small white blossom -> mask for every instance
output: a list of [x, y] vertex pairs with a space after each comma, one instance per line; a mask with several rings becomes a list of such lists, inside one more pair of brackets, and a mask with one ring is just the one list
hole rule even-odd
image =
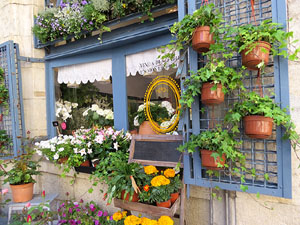
[[53, 156], [53, 157], [56, 161], [59, 157], [58, 153], [57, 153]]
[[119, 147], [118, 142], [116, 142], [112, 145], [114, 145], [114, 149], [118, 150], [118, 149], [120, 146]]
[[93, 153], [92, 149], [88, 149], [87, 153], [89, 154]]

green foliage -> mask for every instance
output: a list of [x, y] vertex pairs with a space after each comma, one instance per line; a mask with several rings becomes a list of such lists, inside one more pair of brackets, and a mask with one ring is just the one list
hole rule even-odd
[[236, 90], [238, 88], [244, 89], [242, 80], [243, 78], [243, 69], [240, 69], [240, 71], [230, 67], [227, 67], [225, 62], [217, 59], [213, 59], [203, 67], [201, 68], [195, 73], [191, 71], [191, 76], [184, 81], [184, 86], [186, 87], [181, 96], [180, 102], [183, 109], [185, 107], [190, 107], [194, 101], [194, 97], [201, 94], [201, 90], [203, 82], [210, 82], [215, 84], [212, 90], [216, 90], [218, 84], [222, 84], [222, 92], [227, 93], [230, 91]]
[[[41, 173], [37, 170], [40, 166], [38, 160], [33, 160], [32, 158], [35, 152], [35, 151], [31, 149], [28, 145], [33, 143], [27, 143], [26, 149], [26, 153], [22, 154], [19, 156], [13, 158], [13, 159], [6, 161], [1, 160], [0, 163], [3, 167], [0, 171], [0, 176], [5, 178], [4, 179], [4, 184], [7, 183], [14, 185], [24, 184], [31, 183], [35, 183], [35, 180], [33, 178], [34, 175], [38, 175]], [[12, 167], [9, 171], [4, 170], [9, 166], [13, 166]]]
[[176, 176], [172, 178], [168, 178], [170, 179], [170, 189], [171, 187], [170, 191], [171, 193], [175, 193], [179, 192], [179, 191], [182, 187], [182, 182], [179, 174], [177, 175]]
[[[0, 106], [4, 108], [5, 109], [9, 108], [8, 107], [9, 91], [6, 86], [5, 81], [5, 76], [4, 69], [0, 67]], [[6, 111], [7, 114], [8, 112], [8, 110], [4, 110]]]
[[235, 28], [231, 27], [230, 32], [235, 34], [234, 40], [237, 46], [239, 52], [244, 51], [242, 50], [247, 50], [246, 54], [253, 50], [256, 46], [255, 42], [260, 41], [264, 41], [269, 43], [272, 45], [271, 50], [273, 56], [280, 55], [291, 60], [299, 59], [297, 55], [300, 50], [300, 48], [298, 48], [291, 54], [288, 53], [286, 49], [287, 49], [289, 43], [289, 39], [293, 37], [293, 32], [286, 32], [281, 24], [274, 23], [270, 20], [265, 20], [259, 25], [247, 24], [239, 26]]

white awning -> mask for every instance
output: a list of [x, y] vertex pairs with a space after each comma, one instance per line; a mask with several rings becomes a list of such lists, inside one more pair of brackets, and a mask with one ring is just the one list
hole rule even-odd
[[[72, 65], [58, 68], [58, 83], [72, 84], [77, 83], [77, 84], [98, 81], [104, 81], [108, 80], [112, 74], [112, 59], [108, 59], [96, 62]], [[175, 54], [174, 60], [163, 60], [157, 57], [162, 54], [162, 53], [155, 49], [145, 51], [129, 55], [126, 56], [126, 76], [134, 76], [138, 73], [141, 75], [150, 75], [152, 74], [157, 75], [157, 73], [169, 70], [169, 72], [174, 72], [174, 68], [170, 65], [174, 64], [177, 69], [179, 60], [179, 54], [177, 51]]]
[[58, 83], [65, 83], [65, 84], [69, 83], [73, 84], [75, 83], [79, 84], [82, 83], [86, 84], [89, 80], [91, 82], [98, 81], [102, 81], [109, 80], [109, 79], [112, 74], [112, 60], [110, 59], [106, 59], [108, 60], [104, 60], [90, 63], [79, 64], [68, 66], [58, 68]]

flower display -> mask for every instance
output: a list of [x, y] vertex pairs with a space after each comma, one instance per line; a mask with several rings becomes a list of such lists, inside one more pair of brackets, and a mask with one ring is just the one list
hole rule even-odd
[[168, 178], [176, 177], [175, 176], [175, 170], [173, 169], [166, 169], [164, 172], [164, 176]]
[[174, 221], [168, 216], [162, 216], [157, 220], [152, 220], [148, 218], [144, 217], [141, 218], [134, 215], [132, 215], [127, 217], [126, 217], [124, 221], [124, 225], [173, 225], [174, 223]]
[[155, 187], [160, 187], [158, 186], [166, 185], [170, 184], [170, 180], [164, 176], [163, 175], [159, 175], [155, 177], [151, 180], [151, 185]]
[[78, 107], [78, 105], [77, 103], [73, 103], [68, 101], [59, 100], [57, 101], [56, 102], [56, 116], [57, 118], [61, 118], [64, 122], [65, 121], [70, 118], [72, 118], [72, 109]]
[[149, 166], [145, 166], [144, 168], [144, 172], [149, 175], [151, 174], [155, 174], [159, 172], [158, 171], [156, 167], [151, 165]]
[[123, 218], [123, 214], [121, 212], [117, 212], [113, 214], [113, 219], [114, 221], [118, 221], [122, 219]]
[[161, 216], [158, 221], [158, 225], [173, 225], [174, 223], [174, 221], [168, 216]]
[[113, 111], [110, 109], [101, 109], [97, 104], [93, 104], [90, 108], [86, 109], [83, 113], [83, 116], [89, 121], [89, 125], [91, 126], [95, 126], [96, 125], [101, 127], [106, 126], [111, 126], [113, 125], [114, 115]]
[[138, 217], [134, 215], [129, 215], [131, 216], [126, 217], [124, 221], [124, 225], [137, 225], [141, 224], [142, 221], [141, 218]]

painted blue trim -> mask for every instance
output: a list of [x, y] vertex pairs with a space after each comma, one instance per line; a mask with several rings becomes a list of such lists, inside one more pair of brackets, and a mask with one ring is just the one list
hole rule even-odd
[[[292, 198], [292, 188], [291, 151], [291, 146], [290, 142], [286, 140], [282, 140], [281, 145], [277, 145], [277, 152], [278, 174], [278, 178], [279, 188], [282, 192], [282, 197], [288, 198]], [[274, 57], [274, 66], [275, 88], [275, 101], [281, 103], [281, 108], [289, 107], [289, 88], [288, 65], [288, 60], [282, 57]], [[286, 28], [287, 17], [286, 12], [286, 0], [277, 1], [279, 0], [272, 0], [272, 16], [273, 22], [281, 23]], [[281, 139], [284, 130], [277, 127], [277, 140]]]
[[114, 119], [115, 117], [114, 124], [115, 128], [119, 130], [121, 129], [128, 130], [128, 109], [127, 96], [126, 67], [125, 56], [117, 51], [113, 53], [112, 62], [112, 77], [113, 99], [113, 103]]

